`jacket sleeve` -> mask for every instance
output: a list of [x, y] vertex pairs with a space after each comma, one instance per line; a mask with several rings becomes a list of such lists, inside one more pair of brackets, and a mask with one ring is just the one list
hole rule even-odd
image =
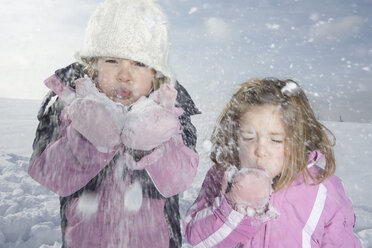
[[141, 159], [146, 163], [148, 163], [146, 170], [160, 194], [165, 197], [169, 197], [185, 191], [191, 184], [195, 176], [199, 160], [198, 154], [186, 146], [182, 141], [182, 137], [179, 135], [162, 144], [153, 152]]
[[328, 190], [328, 194], [327, 198], [328, 202], [325, 209], [327, 215], [327, 223], [325, 223], [323, 238], [321, 247], [325, 248], [332, 247], [354, 247], [361, 248], [362, 246], [360, 241], [356, 235], [354, 234], [353, 229], [355, 222], [355, 216], [352, 204], [346, 195], [341, 180], [334, 176], [328, 180], [334, 183], [327, 185]]
[[[29, 165], [29, 175], [38, 182], [51, 190], [61, 196], [66, 196], [70, 195], [83, 187], [106, 166], [115, 154], [115, 151], [99, 151], [88, 141], [84, 137], [71, 127], [71, 121], [63, 110], [60, 116], [59, 138], [54, 141], [52, 140], [42, 151], [34, 152]], [[34, 147], [37, 147], [38, 141], [34, 141]], [[41, 131], [38, 128], [37, 133]]]
[[[196, 137], [196, 129], [191, 122], [190, 111], [185, 111], [179, 118], [181, 126], [180, 135], [172, 138], [168, 141], [162, 144], [149, 154], [140, 159], [139, 163], [141, 163], [157, 190], [163, 197], [170, 197], [186, 190], [191, 184], [195, 176], [199, 161], [199, 157], [195, 150], [197, 138]], [[187, 104], [183, 104], [183, 108], [186, 108]]]
[[232, 209], [231, 207], [225, 198], [221, 193], [221, 183], [223, 174], [214, 167], [212, 167], [207, 173], [198, 197], [194, 203], [189, 209], [183, 222], [184, 234], [188, 242], [195, 247], [236, 247], [240, 244], [244, 244], [256, 234], [261, 227], [262, 222], [258, 219], [246, 216]]

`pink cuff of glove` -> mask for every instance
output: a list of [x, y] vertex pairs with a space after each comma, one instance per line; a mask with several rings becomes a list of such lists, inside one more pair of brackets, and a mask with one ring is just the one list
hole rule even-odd
[[223, 219], [225, 222], [229, 222], [232, 225], [237, 225], [237, 223], [241, 222], [244, 217], [244, 214], [234, 210], [234, 209], [229, 202], [225, 196], [221, 193], [221, 196], [214, 199], [216, 200], [213, 203], [213, 208], [215, 209], [219, 209], [219, 212], [224, 216]]
[[182, 139], [181, 134], [177, 136], [173, 137], [162, 145], [165, 150], [164, 155], [160, 157], [158, 161], [148, 166], [146, 169], [154, 184], [161, 194], [165, 197], [169, 197], [184, 191], [190, 186], [193, 179], [194, 179], [198, 162], [198, 155], [193, 151], [184, 145]]
[[71, 126], [68, 126], [66, 131], [67, 139], [69, 143], [70, 148], [73, 154], [80, 163], [84, 168], [80, 169], [86, 169], [84, 166], [91, 163], [92, 160], [97, 161], [98, 164], [107, 164], [111, 160], [115, 153], [117, 149], [117, 147], [111, 150], [106, 149], [105, 151], [101, 151], [97, 150], [97, 147], [93, 145], [87, 140], [77, 131]]
[[69, 104], [74, 100], [75, 96], [75, 91], [71, 88], [65, 85], [64, 84], [56, 75], [52, 75], [52, 76], [48, 78], [44, 81], [45, 85], [49, 88], [61, 98], [65, 103]]
[[136, 162], [133, 157], [129, 153], [125, 152], [124, 153], [121, 158], [122, 159], [123, 159], [125, 164], [129, 169], [134, 170], [142, 170], [146, 168], [148, 166], [155, 163], [163, 156], [164, 152], [164, 147], [165, 146], [161, 145], [157, 147], [150, 153], [151, 154], [146, 155], [138, 161]]
[[170, 144], [166, 144], [173, 141], [176, 145], [177, 144], [183, 141], [178, 140], [183, 138], [179, 137], [180, 136], [175, 136], [170, 139], [174, 139], [172, 141], [168, 141], [163, 143], [154, 149], [150, 154], [146, 155], [138, 161], [136, 162], [131, 155], [125, 152], [122, 156], [122, 158], [125, 162], [129, 169], [136, 170], [141, 170], [146, 168], [146, 167], [151, 165], [157, 162], [163, 155], [165, 150], [165, 146]]
[[[256, 225], [270, 220], [275, 219], [279, 216], [279, 214], [275, 208], [268, 202], [262, 209], [254, 209], [248, 206], [240, 205], [242, 204], [237, 204], [229, 200], [228, 197], [224, 196], [225, 199], [229, 206], [235, 211], [245, 216], [255, 218]], [[220, 193], [223, 194], [223, 192]]]

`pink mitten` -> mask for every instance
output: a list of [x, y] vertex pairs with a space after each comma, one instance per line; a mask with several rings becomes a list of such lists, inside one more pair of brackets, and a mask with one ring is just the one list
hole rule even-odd
[[175, 107], [175, 102], [176, 92], [172, 91], [173, 89], [164, 86], [152, 94], [149, 98], [143, 97], [139, 99], [136, 103], [132, 105], [132, 109], [127, 113], [121, 137], [122, 143], [128, 147], [139, 150], [150, 150], [158, 146], [172, 137], [178, 134], [180, 129], [180, 123], [178, 117], [183, 111], [180, 109]]
[[177, 91], [173, 88], [170, 86], [166, 84], [162, 84], [159, 89], [152, 93], [152, 94], [148, 97], [153, 100], [160, 105], [167, 109], [172, 110], [174, 107], [176, 99], [177, 93]]
[[[262, 210], [267, 204], [269, 200], [272, 189], [271, 184], [271, 180], [265, 172], [255, 169], [250, 169], [244, 168], [231, 177], [232, 176], [225, 175], [223, 185], [226, 189], [225, 196], [228, 201], [232, 204], [235, 210], [241, 209], [245, 209], [249, 208], [258, 211]], [[231, 183], [231, 188], [224, 186], [228, 184], [227, 182], [230, 176]], [[229, 170], [225, 173], [228, 174]]]
[[114, 102], [97, 90], [90, 80], [77, 81], [76, 97], [67, 108], [67, 113], [71, 120], [71, 125], [88, 140], [98, 148], [102, 147], [111, 148], [120, 144], [120, 135], [126, 110], [124, 106]]
[[121, 155], [119, 159], [130, 169], [133, 170], [142, 170], [146, 168], [148, 166], [154, 163], [162, 157], [164, 153], [164, 147], [160, 146], [157, 148], [153, 150], [150, 154], [146, 155], [138, 161], [136, 162], [131, 154], [125, 152]]
[[100, 98], [100, 100], [105, 101], [104, 98], [107, 98], [108, 101], [109, 99], [104, 94], [98, 91], [97, 86], [96, 88], [95, 84], [90, 78], [86, 77], [85, 78], [81, 78], [76, 80], [75, 82], [76, 88], [76, 96], [81, 98], [90, 96]]

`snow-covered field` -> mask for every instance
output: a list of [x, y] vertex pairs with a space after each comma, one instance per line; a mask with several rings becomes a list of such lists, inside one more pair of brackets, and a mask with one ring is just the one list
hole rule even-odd
[[[32, 151], [32, 143], [37, 123], [36, 116], [40, 102], [35, 100], [20, 100], [0, 99], [0, 231], [0, 247], [7, 248], [60, 247], [60, 226], [58, 197], [32, 180], [27, 173], [28, 161]], [[357, 219], [355, 231], [362, 241], [364, 247], [372, 247], [372, 200], [370, 191], [372, 172], [372, 124], [329, 122], [324, 122], [335, 134], [337, 139], [336, 154], [337, 166], [337, 175], [343, 179], [346, 190], [354, 205]], [[204, 175], [209, 166], [207, 147], [204, 142], [209, 136], [213, 122], [220, 108], [216, 108], [215, 112], [204, 109], [204, 114], [193, 118], [194, 123], [198, 129], [198, 150], [201, 156], [198, 173], [191, 188], [181, 196], [181, 210], [182, 216], [196, 196]]]

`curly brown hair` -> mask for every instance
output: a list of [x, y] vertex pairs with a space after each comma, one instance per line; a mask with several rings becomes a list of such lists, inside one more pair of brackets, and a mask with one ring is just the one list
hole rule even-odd
[[[320, 183], [325, 179], [333, 174], [336, 168], [333, 147], [335, 143], [335, 137], [332, 132], [317, 120], [314, 113], [304, 92], [300, 87], [297, 82], [289, 79], [285, 80], [281, 80], [274, 78], [265, 78], [263, 79], [252, 79], [241, 84], [239, 88], [234, 94], [218, 118], [217, 123], [212, 133], [211, 140], [213, 145], [210, 157], [217, 167], [224, 170], [230, 166], [234, 166], [240, 169], [239, 153], [238, 148], [238, 133], [240, 126], [240, 119], [243, 114], [256, 106], [266, 104], [275, 106], [279, 106], [283, 126], [285, 131], [284, 152], [285, 158], [283, 168], [280, 175], [274, 180], [274, 189], [278, 190], [288, 185], [296, 179], [302, 172], [306, 181], [306, 174], [313, 179], [316, 183]], [[307, 160], [310, 153], [316, 149], [325, 154], [326, 159], [326, 164], [324, 169], [314, 178], [310, 173], [307, 166]], [[294, 87], [291, 91], [284, 87], [289, 83]]]

